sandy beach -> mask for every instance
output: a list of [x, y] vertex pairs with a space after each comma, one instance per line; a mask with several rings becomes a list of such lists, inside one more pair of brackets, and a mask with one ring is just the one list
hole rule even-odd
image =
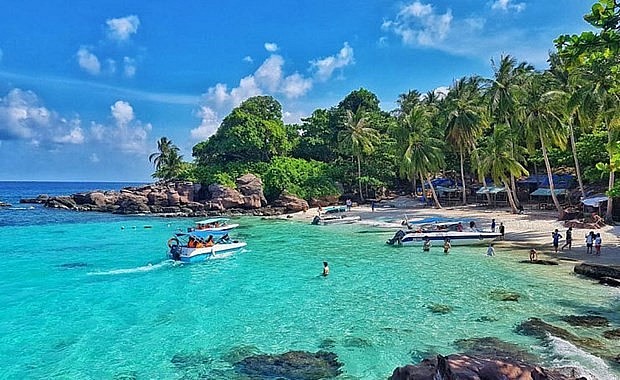
[[[401, 221], [406, 217], [410, 220], [422, 219], [426, 217], [441, 217], [461, 220], [466, 224], [473, 219], [479, 229], [490, 230], [491, 219], [495, 219], [497, 227], [502, 222], [506, 228], [505, 240], [494, 242], [497, 254], [517, 254], [528, 260], [530, 248], [535, 248], [539, 254], [539, 258], [612, 265], [620, 265], [620, 226], [607, 226], [592, 231], [601, 234], [602, 242], [601, 256], [586, 254], [585, 241], [585, 235], [592, 230], [573, 228], [573, 242], [571, 250], [565, 249], [555, 254], [551, 235], [554, 230], [558, 229], [563, 238], [560, 242], [560, 248], [565, 242], [564, 238], [566, 229], [563, 221], [557, 221], [557, 213], [553, 211], [534, 210], [526, 209], [523, 214], [512, 214], [508, 208], [494, 208], [490, 209], [477, 207], [473, 205], [467, 206], [445, 207], [441, 209], [418, 206], [410, 198], [402, 197], [396, 199], [377, 203], [374, 212], [368, 205], [354, 206], [348, 215], [360, 215], [363, 224], [369, 221], [381, 222], [386, 220]], [[318, 208], [312, 208], [305, 212], [290, 214], [289, 218], [310, 222], [318, 213]]]

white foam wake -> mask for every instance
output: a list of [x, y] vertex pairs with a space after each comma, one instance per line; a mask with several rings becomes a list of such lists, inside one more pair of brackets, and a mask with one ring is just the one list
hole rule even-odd
[[150, 264], [143, 266], [133, 268], [119, 269], [97, 272], [90, 272], [86, 274], [90, 275], [116, 275], [136, 273], [148, 272], [170, 266], [172, 261], [166, 261], [156, 264]]
[[583, 376], [592, 380], [619, 380], [618, 376], [614, 374], [610, 368], [604, 360], [598, 357], [584, 351], [569, 342], [554, 336], [549, 336], [549, 343], [554, 353], [557, 357], [552, 361], [553, 367], [574, 367], [584, 372], [575, 374], [577, 376]]

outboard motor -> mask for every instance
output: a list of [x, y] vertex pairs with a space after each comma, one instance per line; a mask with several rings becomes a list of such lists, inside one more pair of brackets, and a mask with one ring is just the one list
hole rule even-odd
[[392, 239], [389, 240], [385, 242], [390, 245], [395, 245], [393, 244], [398, 243], [398, 245], [401, 245], [402, 238], [405, 236], [405, 232], [402, 230], [398, 230]]
[[321, 219], [319, 216], [315, 216], [312, 221], [311, 224], [314, 225], [318, 225]]
[[170, 250], [171, 254], [173, 260], [178, 261], [180, 260], [181, 250], [181, 249], [180, 245], [174, 245], [176, 246], [172, 246]]

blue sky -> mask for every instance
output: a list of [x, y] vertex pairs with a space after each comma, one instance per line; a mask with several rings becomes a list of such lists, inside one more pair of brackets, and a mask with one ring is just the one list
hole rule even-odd
[[272, 95], [282, 104], [286, 122], [296, 122], [316, 109], [334, 106], [351, 91], [363, 87], [378, 95], [383, 109], [392, 110], [398, 95], [414, 88], [424, 92], [444, 86], [465, 75], [492, 75], [491, 59], [506, 53], [545, 69], [547, 55], [557, 35], [578, 33], [589, 28], [582, 18], [594, 2], [579, 0], [524, 0], [318, 1], [291, 2], [268, 0], [259, 2], [191, 0], [175, 3], [158, 0], [126, 1], [72, 1], [68, 2], [24, 0], [0, 2], [0, 180], [58, 180], [149, 181], [153, 168], [146, 157], [156, 150], [156, 140], [165, 135], [180, 147], [186, 159], [191, 159], [191, 147], [211, 135], [231, 109], [250, 96], [262, 94]]

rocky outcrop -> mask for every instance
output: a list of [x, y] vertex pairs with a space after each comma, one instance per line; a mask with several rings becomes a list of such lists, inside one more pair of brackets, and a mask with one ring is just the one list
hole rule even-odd
[[620, 266], [611, 265], [607, 265], [593, 264], [582, 263], [574, 267], [574, 271], [575, 273], [599, 280], [605, 277], [620, 280]]
[[253, 174], [246, 174], [236, 179], [236, 185], [238, 190], [246, 199], [246, 206], [251, 205], [245, 208], [258, 208], [263, 207], [267, 205], [267, 201], [264, 195], [263, 190], [263, 184], [260, 178], [259, 178]]
[[469, 379], [508, 379], [531, 380], [571, 380], [586, 379], [581, 377], [575, 369], [563, 370], [548, 370], [535, 365], [508, 358], [501, 358], [455, 354], [444, 357], [440, 355], [432, 359], [426, 359], [417, 365], [409, 365], [395, 369], [390, 379], [395, 380], [446, 380]]
[[314, 353], [302, 351], [291, 351], [283, 354], [270, 355], [266, 354], [250, 356], [234, 364], [235, 370], [239, 373], [247, 376], [251, 378], [270, 379], [285, 379], [308, 380], [330, 379], [335, 378], [342, 373], [341, 368], [343, 364], [339, 362], [336, 354], [330, 352], [320, 351]]
[[241, 193], [234, 189], [229, 188], [218, 184], [213, 184], [208, 187], [211, 197], [210, 202], [219, 205], [221, 209], [244, 208], [245, 202]]
[[273, 202], [273, 206], [276, 207], [281, 208], [285, 210], [285, 212], [295, 212], [304, 211], [308, 210], [308, 203], [304, 200], [292, 195], [288, 194], [283, 194]]

